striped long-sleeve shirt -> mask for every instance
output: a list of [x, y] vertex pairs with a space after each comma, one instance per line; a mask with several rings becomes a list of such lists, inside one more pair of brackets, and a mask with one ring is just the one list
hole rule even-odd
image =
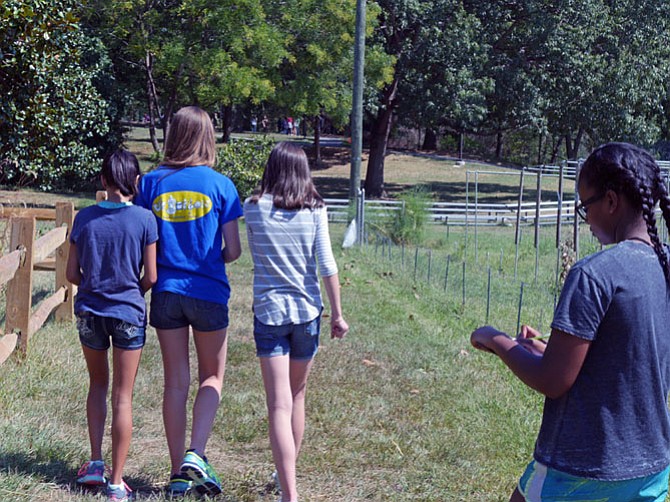
[[272, 205], [272, 195], [264, 194], [255, 204], [248, 199], [244, 205], [244, 211], [248, 241], [254, 264], [254, 314], [262, 324], [279, 325], [310, 322], [319, 315], [323, 307], [317, 270], [326, 278], [337, 273], [337, 266], [333, 256], [329, 234], [326, 208], [295, 210], [278, 209]]

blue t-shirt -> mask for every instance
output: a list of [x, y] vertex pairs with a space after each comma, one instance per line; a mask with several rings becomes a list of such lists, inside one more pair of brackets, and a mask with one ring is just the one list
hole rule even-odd
[[87, 311], [100, 316], [120, 319], [137, 326], [144, 326], [146, 322], [146, 308], [144, 296], [140, 283], [143, 261], [144, 247], [158, 240], [156, 221], [150, 212], [143, 208], [131, 205], [114, 208], [107, 208], [96, 204], [79, 211], [75, 219], [69, 241], [76, 245], [82, 278], [75, 300], [74, 309], [78, 313]]
[[625, 241], [581, 260], [569, 271], [551, 327], [592, 342], [586, 358], [574, 384], [565, 395], [557, 399], [546, 398], [541, 427], [534, 454], [536, 460], [550, 467], [576, 476], [609, 481], [637, 478], [662, 471], [670, 464], [670, 418], [667, 404], [670, 385], [670, 294], [657, 256], [652, 248], [640, 242]]
[[227, 304], [230, 294], [225, 265], [222, 255], [222, 229], [223, 225], [242, 216], [242, 208], [236, 188], [230, 179], [206, 166], [196, 166], [177, 169], [160, 167], [142, 177], [136, 203], [151, 210], [156, 217], [160, 239], [157, 256], [158, 280], [152, 291], [157, 292], [167, 291], [220, 304]]

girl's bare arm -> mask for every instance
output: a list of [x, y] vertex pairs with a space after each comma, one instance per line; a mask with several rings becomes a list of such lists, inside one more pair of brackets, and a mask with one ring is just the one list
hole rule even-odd
[[551, 398], [558, 398], [567, 392], [573, 385], [581, 369], [589, 349], [591, 342], [571, 335], [559, 330], [553, 329], [550, 338], [543, 355], [533, 354], [521, 346], [517, 340], [513, 339], [506, 334], [489, 326], [484, 326], [474, 331], [471, 336], [471, 342], [476, 348], [496, 353], [518, 378], [530, 387]]
[[70, 243], [67, 263], [66, 268], [66, 279], [71, 283], [78, 286], [81, 282], [82, 277], [81, 274], [78, 258], [76, 245], [74, 243]]
[[140, 282], [144, 294], [156, 283], [157, 279], [156, 249], [156, 242], [155, 242], [145, 246], [143, 254], [143, 260], [144, 272]]

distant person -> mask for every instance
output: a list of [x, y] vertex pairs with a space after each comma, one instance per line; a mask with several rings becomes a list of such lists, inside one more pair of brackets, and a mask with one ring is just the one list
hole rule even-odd
[[290, 135], [294, 134], [293, 133], [293, 118], [291, 117], [287, 117], [286, 120], [286, 125], [285, 134]]
[[305, 397], [307, 381], [319, 344], [322, 302], [317, 271], [318, 264], [331, 308], [330, 333], [332, 338], [344, 338], [349, 328], [342, 315], [338, 272], [331, 248], [325, 204], [312, 183], [307, 157], [301, 147], [282, 141], [272, 150], [262, 178], [260, 194], [245, 200], [244, 209], [248, 241], [254, 264], [254, 336], [265, 388], [268, 413], [270, 442], [283, 501], [297, 501], [296, 464], [303, 437], [305, 424]]
[[[108, 499], [116, 502], [130, 500], [132, 491], [123, 480], [123, 470], [127, 457], [132, 434], [132, 399], [135, 380], [145, 339], [146, 309], [144, 294], [156, 282], [156, 242], [158, 238], [155, 219], [150, 211], [132, 204], [140, 171], [136, 157], [127, 151], [118, 150], [103, 160], [101, 179], [107, 194], [107, 200], [81, 210], [75, 218], [70, 238], [70, 247], [66, 272], [67, 281], [79, 286], [74, 306], [77, 317], [77, 327], [89, 375], [89, 390], [86, 404], [91, 456], [78, 472], [77, 483], [91, 486], [106, 486]], [[112, 468], [109, 477], [102, 453], [102, 444], [105, 428], [109, 379], [108, 352], [110, 340], [113, 346], [112, 413]]]
[[670, 416], [667, 408], [670, 383], [670, 271], [667, 246], [660, 243], [654, 212], [658, 202], [667, 226], [670, 222], [670, 200], [658, 165], [646, 151], [627, 143], [610, 143], [595, 149], [583, 164], [578, 179], [578, 190], [581, 201], [577, 209], [601, 244], [611, 246], [579, 261], [569, 271], [555, 312], [548, 344], [538, 340], [540, 333], [525, 325], [516, 340], [488, 325], [472, 332], [471, 341], [476, 348], [496, 354], [526, 384], [546, 396], [541, 427], [535, 446], [534, 458], [520, 479], [510, 501], [666, 501], [670, 468]]
[[269, 120], [267, 116], [268, 115], [264, 115], [262, 120], [261, 121], [261, 127], [263, 132], [266, 133], [268, 132], [269, 124]]
[[[160, 166], [142, 178], [137, 203], [151, 209], [156, 217], [161, 244], [158, 249], [158, 280], [152, 291], [150, 323], [156, 330], [162, 353], [165, 381], [163, 401], [163, 416], [171, 463], [171, 475], [167, 493], [170, 497], [183, 496], [193, 488], [198, 494], [213, 497], [221, 492], [221, 483], [204, 454], [219, 404], [226, 362], [227, 347], [228, 307], [230, 288], [226, 273], [226, 264], [239, 258], [241, 251], [237, 219], [243, 214], [236, 188], [230, 179], [212, 169], [216, 161], [216, 149], [213, 125], [207, 113], [194, 105], [179, 110], [173, 119], [165, 142], [164, 157]], [[192, 329], [198, 364], [199, 385], [193, 408], [190, 444], [185, 453], [187, 416], [186, 407], [190, 387], [189, 330]]]
[[299, 126], [300, 128], [301, 119], [298, 117], [296, 117], [293, 122], [293, 135], [296, 136], [299, 134]]
[[257, 133], [257, 119], [254, 115], [254, 117], [252, 117], [250, 122], [251, 124], [251, 131], [255, 133], [256, 131]]

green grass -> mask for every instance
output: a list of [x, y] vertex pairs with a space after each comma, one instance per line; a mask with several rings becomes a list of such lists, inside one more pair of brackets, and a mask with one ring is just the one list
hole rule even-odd
[[[404, 268], [401, 249], [378, 245], [335, 252], [340, 268], [344, 311], [352, 329], [345, 341], [332, 341], [324, 336], [308, 391], [308, 425], [299, 468], [299, 485], [303, 501], [366, 500], [393, 501], [506, 501], [531, 454], [541, 414], [541, 397], [518, 382], [495, 357], [472, 350], [468, 341], [469, 333], [484, 321], [488, 263], [495, 269], [490, 322], [510, 331], [515, 329], [520, 281], [529, 284], [521, 320], [535, 325], [542, 315], [547, 327], [551, 303], [555, 258], [550, 229], [543, 230], [542, 275], [534, 287], [534, 250], [530, 239], [522, 240], [517, 280], [512, 277], [514, 249], [511, 229], [495, 228], [478, 236], [478, 263], [475, 259], [472, 233], [465, 248], [465, 230], [451, 229], [447, 238], [442, 227], [434, 227], [427, 240], [432, 245], [431, 281], [428, 277], [428, 249], [419, 249], [415, 281], [414, 262], [415, 248], [406, 248]], [[73, 483], [76, 471], [88, 454], [85, 406], [87, 375], [74, 324], [49, 323], [32, 338], [27, 359], [22, 363], [11, 357], [0, 369], [0, 501], [100, 500], [95, 495], [78, 492]], [[226, 501], [274, 501], [277, 497], [268, 491], [269, 475], [273, 469], [268, 443], [264, 396], [252, 338], [251, 292], [252, 266], [247, 252], [229, 268], [232, 286], [230, 348], [223, 398], [207, 453], [223, 480]], [[159, 500], [169, 467], [161, 417], [162, 368], [155, 333], [150, 328], [136, 387], [134, 436], [125, 476], [144, 500]], [[455, 268], [451, 286], [444, 292], [444, 262], [450, 254]], [[36, 294], [53, 288], [51, 275], [43, 273], [36, 280]], [[467, 264], [467, 298], [463, 306], [461, 268], [464, 257]], [[343, 227], [332, 228], [334, 247], [341, 241]], [[503, 272], [498, 270], [501, 247], [503, 251]], [[105, 450], [109, 456], [109, 437], [105, 438]]]
[[[330, 227], [342, 285], [343, 308], [352, 330], [344, 341], [332, 341], [324, 336], [308, 392], [308, 424], [298, 471], [298, 483], [303, 501], [506, 501], [531, 454], [541, 415], [542, 398], [515, 379], [496, 357], [470, 349], [469, 332], [486, 321], [488, 271], [491, 267], [489, 322], [511, 333], [516, 329], [521, 283], [525, 289], [520, 321], [548, 330], [554, 298], [556, 258], [553, 227], [542, 227], [536, 279], [532, 227], [523, 229], [515, 278], [514, 228], [492, 227], [478, 230], [430, 225], [422, 247], [391, 247], [373, 237], [366, 247], [340, 250], [344, 227]], [[32, 338], [27, 359], [22, 362], [13, 357], [0, 367], [0, 501], [94, 501], [103, 497], [79, 492], [73, 482], [78, 467], [89, 457], [84, 403], [88, 386], [86, 371], [74, 323], [58, 324], [51, 321]], [[267, 484], [273, 468], [268, 441], [264, 395], [252, 338], [252, 265], [247, 252], [228, 268], [232, 289], [229, 357], [222, 400], [207, 453], [222, 478], [226, 501], [276, 501]], [[143, 500], [161, 500], [169, 465], [161, 418], [162, 365], [154, 330], [149, 329], [135, 392], [135, 428], [125, 476]], [[393, 156], [386, 171], [393, 184], [418, 183], [440, 187], [447, 197], [463, 197], [465, 184], [464, 170], [442, 161], [418, 162], [407, 157]], [[512, 191], [519, 178], [500, 176], [487, 190], [497, 199]], [[53, 275], [40, 272], [34, 283], [35, 302], [53, 289]], [[314, 173], [335, 179], [348, 176], [347, 166], [338, 166]], [[582, 254], [598, 249], [583, 229]], [[444, 284], [447, 259], [450, 267], [447, 289]], [[4, 316], [4, 295], [0, 295], [0, 316]], [[110, 447], [108, 435], [104, 447], [108, 460]], [[466, 272], [463, 302], [463, 262]]]

